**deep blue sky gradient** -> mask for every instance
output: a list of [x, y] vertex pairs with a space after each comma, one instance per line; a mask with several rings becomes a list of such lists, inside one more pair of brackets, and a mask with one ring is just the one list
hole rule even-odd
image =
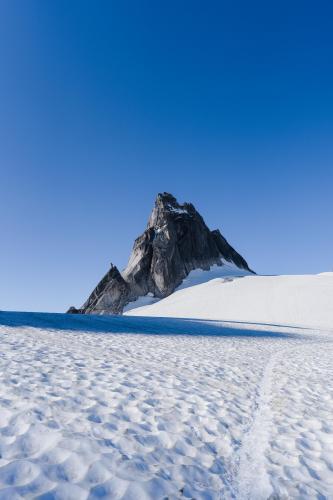
[[1, 228], [0, 263], [0, 309], [62, 311], [72, 304], [79, 306], [112, 262], [122, 268], [126, 263], [135, 237], [143, 231], [157, 192], [170, 191], [181, 201], [192, 201], [211, 228], [218, 228], [258, 273], [315, 273], [333, 269], [333, 164], [333, 3], [328, 1], [275, 2], [221, 1], [81, 1], [5, 0], [0, 3], [0, 218]]

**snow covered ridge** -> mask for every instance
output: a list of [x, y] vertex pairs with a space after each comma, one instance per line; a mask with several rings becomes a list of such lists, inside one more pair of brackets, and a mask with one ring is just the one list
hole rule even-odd
[[[190, 272], [188, 275], [176, 289], [174, 293], [182, 289], [187, 288], [213, 280], [213, 279], [222, 278], [227, 281], [229, 281], [234, 278], [252, 275], [252, 273], [244, 269], [239, 268], [233, 264], [222, 259], [222, 265], [217, 265], [211, 266], [210, 270], [204, 271], [201, 269], [196, 269]], [[123, 310], [124, 314], [134, 309], [154, 304], [162, 300], [154, 296], [150, 292], [146, 296], [142, 296], [126, 305]]]
[[[223, 276], [224, 268], [212, 268], [212, 274], [194, 271], [189, 277], [188, 283], [184, 282], [172, 295], [154, 304], [130, 310], [124, 313], [131, 315], [190, 318], [231, 321], [262, 322], [270, 324], [299, 326], [311, 328], [323, 328], [333, 331], [333, 273], [324, 273], [316, 275], [259, 276], [247, 275], [239, 279], [231, 266], [229, 275]], [[238, 277], [243, 273], [239, 272]]]
[[333, 334], [309, 329], [186, 319], [0, 312], [0, 498], [14, 500], [25, 498], [81, 500], [108, 499], [137, 500], [187, 499], [266, 500], [270, 497], [300, 499], [333, 498]]

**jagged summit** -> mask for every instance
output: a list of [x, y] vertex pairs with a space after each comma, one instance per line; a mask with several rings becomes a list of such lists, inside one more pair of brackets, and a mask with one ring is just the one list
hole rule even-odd
[[165, 192], [157, 195], [154, 208], [149, 219], [147, 227], [143, 234], [135, 240], [132, 252], [127, 266], [122, 273], [113, 265], [94, 290], [86, 302], [80, 309], [70, 308], [68, 312], [74, 313], [121, 314], [125, 305], [149, 294], [158, 298], [163, 298], [171, 294], [182, 282], [192, 270], [198, 269], [209, 270], [212, 265], [223, 266], [224, 261], [232, 263], [241, 269], [252, 272], [243, 258], [233, 249], [222, 235], [219, 230], [210, 231], [203, 219], [191, 203], [179, 204], [174, 196]]
[[196, 212], [196, 211], [193, 205], [189, 203], [179, 204], [174, 196], [169, 193], [163, 192], [165, 193], [159, 193], [155, 201], [155, 206], [149, 219], [147, 228], [154, 227], [160, 227], [161, 221], [165, 221], [166, 214], [170, 214], [170, 216], [182, 215], [185, 217], [192, 217]]

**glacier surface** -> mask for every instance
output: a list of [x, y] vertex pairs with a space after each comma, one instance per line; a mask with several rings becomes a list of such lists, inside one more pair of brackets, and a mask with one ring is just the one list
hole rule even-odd
[[[33, 313], [10, 313], [0, 312], [0, 499], [38, 498], [43, 499], [174, 499], [189, 498], [202, 499], [333, 498], [333, 343], [331, 331], [306, 325], [290, 327], [264, 324], [268, 318], [256, 323], [233, 321], [126, 316], [111, 317]], [[217, 287], [230, 287], [251, 278], [241, 278], [234, 282], [221, 283], [218, 278]], [[193, 311], [200, 315], [197, 302], [193, 299]], [[189, 293], [190, 287], [176, 293]], [[195, 285], [192, 292], [205, 285]], [[162, 305], [165, 300], [150, 308]]]

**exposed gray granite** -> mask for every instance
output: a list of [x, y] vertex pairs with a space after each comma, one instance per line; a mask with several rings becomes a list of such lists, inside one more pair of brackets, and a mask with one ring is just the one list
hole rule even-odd
[[219, 230], [210, 231], [201, 216], [191, 203], [179, 204], [175, 198], [170, 193], [159, 193], [145, 232], [135, 240], [133, 249], [126, 269], [121, 274], [113, 264], [108, 272], [99, 283], [90, 296], [80, 309], [70, 308], [68, 313], [121, 314], [125, 305], [141, 296], [151, 293], [156, 297], [162, 298], [171, 294], [181, 283], [192, 270], [200, 268], [208, 271], [213, 264], [223, 265], [222, 259], [233, 263], [238, 267], [252, 272], [243, 258], [233, 249], [222, 235]]

